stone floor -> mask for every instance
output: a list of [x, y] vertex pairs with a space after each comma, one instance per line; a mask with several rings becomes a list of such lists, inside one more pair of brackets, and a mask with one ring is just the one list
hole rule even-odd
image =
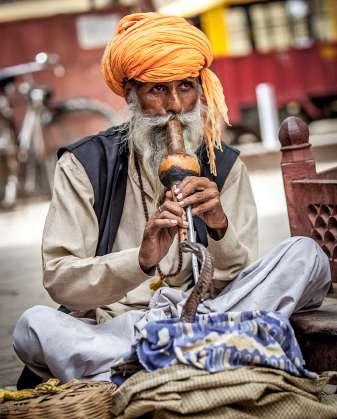
[[21, 368], [21, 362], [17, 360], [11, 344], [11, 337], [14, 325], [21, 312], [32, 305], [41, 304], [54, 305], [41, 284], [40, 244], [42, 228], [48, 205], [45, 201], [19, 205], [12, 213], [0, 213], [0, 293], [1, 297], [0, 312], [0, 386], [14, 384]]
[[[25, 309], [36, 304], [56, 305], [48, 296], [41, 283], [40, 250], [40, 245], [44, 220], [48, 209], [48, 202], [42, 201], [20, 203], [16, 209], [10, 212], [0, 212], [0, 342], [0, 386], [15, 384], [22, 366], [21, 362], [17, 358], [12, 348], [11, 337], [16, 320]], [[279, 155], [275, 152], [267, 165], [257, 163], [260, 159], [251, 158], [246, 160], [250, 173], [253, 190], [258, 207], [260, 239], [260, 254], [263, 254], [289, 235], [289, 231], [281, 176], [279, 168]], [[320, 165], [320, 168], [326, 168], [331, 165], [331, 160]]]

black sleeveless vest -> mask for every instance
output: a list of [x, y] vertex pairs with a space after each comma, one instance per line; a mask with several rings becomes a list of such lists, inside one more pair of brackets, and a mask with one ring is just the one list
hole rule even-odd
[[[111, 128], [94, 136], [90, 136], [57, 150], [59, 159], [66, 150], [73, 153], [83, 166], [93, 187], [94, 195], [94, 210], [98, 220], [99, 228], [99, 237], [95, 256], [100, 256], [110, 253], [117, 233], [123, 209], [126, 190], [128, 167], [128, 154], [126, 138], [128, 130], [128, 123], [120, 126]], [[215, 149], [217, 173], [216, 177], [211, 174], [209, 169], [207, 153], [205, 148], [199, 150], [198, 155], [201, 166], [201, 175], [215, 181], [220, 192], [225, 181], [240, 152], [224, 144], [222, 151]], [[194, 217], [194, 224], [197, 235], [197, 241], [207, 246], [207, 229], [205, 223], [198, 217]]]

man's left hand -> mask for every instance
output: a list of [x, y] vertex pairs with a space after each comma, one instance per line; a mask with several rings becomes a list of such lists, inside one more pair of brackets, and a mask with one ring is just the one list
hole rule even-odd
[[[228, 224], [227, 218], [223, 210], [220, 199], [220, 195], [216, 183], [211, 181], [205, 177], [200, 177], [188, 176], [181, 182], [175, 192], [176, 198], [180, 205], [184, 208], [190, 205], [192, 206], [192, 215], [200, 217], [210, 229], [215, 230], [217, 234], [217, 239], [224, 237]], [[169, 190], [165, 195], [172, 200], [172, 194]]]

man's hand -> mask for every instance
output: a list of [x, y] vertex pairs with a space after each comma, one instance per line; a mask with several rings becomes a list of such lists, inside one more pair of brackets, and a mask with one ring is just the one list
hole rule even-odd
[[[227, 230], [228, 222], [220, 201], [220, 195], [216, 183], [211, 181], [207, 178], [203, 177], [197, 177], [189, 176], [183, 180], [175, 191], [176, 197], [180, 206], [184, 208], [190, 205], [192, 206], [192, 215], [199, 216], [206, 224], [209, 228], [213, 230], [216, 234], [214, 238], [218, 240], [222, 238]], [[172, 199], [172, 191], [168, 191], [165, 196], [169, 199]]]
[[167, 198], [164, 203], [159, 208], [151, 217], [145, 227], [142, 243], [139, 252], [139, 264], [143, 271], [148, 271], [160, 262], [160, 261], [167, 253], [179, 228], [177, 227], [187, 228], [188, 225], [186, 221], [184, 211], [181, 205]]

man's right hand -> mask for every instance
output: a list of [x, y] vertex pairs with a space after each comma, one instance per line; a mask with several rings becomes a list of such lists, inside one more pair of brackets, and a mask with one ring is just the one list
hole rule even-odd
[[184, 228], [186, 229], [188, 225], [183, 208], [176, 202], [167, 199], [150, 218], [145, 227], [142, 243], [139, 252], [139, 264], [143, 271], [147, 271], [156, 266], [167, 253], [178, 231], [178, 227]]

